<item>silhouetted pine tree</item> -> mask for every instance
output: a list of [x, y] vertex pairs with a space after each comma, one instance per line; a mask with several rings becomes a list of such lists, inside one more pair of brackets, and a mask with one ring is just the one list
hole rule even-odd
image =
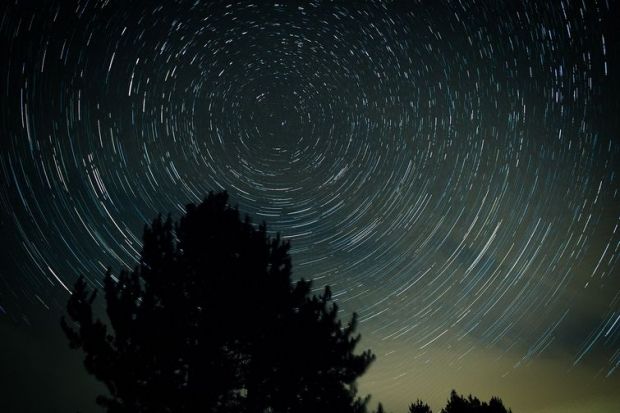
[[502, 400], [499, 398], [495, 396], [490, 399], [486, 412], [491, 413], [512, 413], [512, 409], [507, 409], [503, 404]]
[[107, 386], [110, 396], [99, 396], [97, 401], [110, 412], [177, 412], [314, 413], [319, 412], [362, 413], [369, 398], [361, 399], [356, 395], [356, 380], [375, 358], [369, 351], [359, 354], [353, 353], [361, 337], [355, 335], [356, 316], [345, 326], [341, 324], [328, 287], [320, 296], [310, 294], [311, 282], [302, 280], [292, 284], [288, 243], [267, 235], [265, 225], [255, 228], [248, 218], [240, 219], [239, 211], [229, 207], [227, 193], [209, 194], [202, 204], [187, 206], [186, 213], [178, 223], [159, 217], [145, 227], [140, 264], [132, 271], [122, 271], [116, 279], [108, 272], [103, 282], [109, 323], [94, 318], [92, 307], [96, 292], [89, 292], [85, 280], [80, 278], [68, 303], [68, 316], [74, 322], [60, 321], [71, 346], [84, 350], [86, 369]]
[[421, 400], [417, 399], [415, 403], [412, 403], [409, 407], [409, 413], [432, 413], [432, 411], [429, 406], [429, 405], [425, 403]]
[[442, 409], [441, 413], [511, 413], [511, 410], [505, 408], [500, 398], [492, 397], [489, 403], [482, 402], [476, 397], [469, 395], [466, 399], [463, 395], [458, 395], [455, 390], [452, 390], [451, 394], [446, 406]]

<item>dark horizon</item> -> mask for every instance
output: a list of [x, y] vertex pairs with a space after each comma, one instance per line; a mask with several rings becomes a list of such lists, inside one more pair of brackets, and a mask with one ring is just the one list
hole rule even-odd
[[101, 283], [106, 268], [132, 267], [140, 255], [142, 227], [158, 214], [181, 215], [187, 202], [200, 202], [210, 190], [228, 190], [233, 204], [292, 243], [293, 277], [312, 279], [317, 290], [329, 284], [344, 316], [359, 313], [362, 348], [371, 348], [378, 358], [361, 380], [360, 390], [396, 413], [420, 397], [438, 412], [452, 389], [487, 400], [495, 394], [517, 413], [539, 413], [620, 410], [620, 234], [618, 36], [612, 4], [515, 2], [384, 1], [292, 4], [97, 1], [71, 6], [60, 1], [17, 2], [0, 5], [0, 30], [4, 64], [0, 69], [0, 302], [0, 385], [10, 408], [23, 399], [36, 409], [95, 411], [96, 382], [84, 374], [80, 355], [69, 350], [58, 323], [75, 280], [84, 274], [93, 288]]

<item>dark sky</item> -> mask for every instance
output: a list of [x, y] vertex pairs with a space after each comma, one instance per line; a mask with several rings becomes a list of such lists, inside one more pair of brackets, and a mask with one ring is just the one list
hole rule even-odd
[[99, 286], [105, 268], [133, 267], [139, 254], [142, 226], [160, 212], [178, 216], [187, 202], [198, 202], [211, 190], [227, 189], [239, 208], [291, 241], [295, 277], [314, 278], [316, 288], [330, 284], [345, 316], [356, 310], [361, 319], [362, 347], [373, 349], [379, 358], [361, 381], [361, 390], [397, 413], [418, 396], [439, 410], [452, 388], [486, 398], [498, 394], [516, 413], [620, 411], [620, 213], [619, 62], [616, 1], [507, 1], [234, 2], [83, 0], [75, 2], [9, 0], [0, 5], [0, 383], [5, 411], [91, 411], [98, 385], [81, 371], [79, 355], [69, 351], [57, 323], [77, 275], [84, 274], [92, 286]]

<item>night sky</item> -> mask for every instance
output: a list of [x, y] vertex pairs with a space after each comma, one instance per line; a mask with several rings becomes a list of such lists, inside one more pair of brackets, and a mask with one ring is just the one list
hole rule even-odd
[[72, 286], [81, 273], [93, 287], [99, 286], [106, 268], [134, 267], [140, 254], [142, 227], [160, 212], [179, 216], [188, 202], [198, 202], [211, 190], [226, 189], [239, 208], [291, 241], [294, 277], [312, 278], [317, 289], [329, 283], [345, 318], [354, 310], [360, 315], [361, 348], [372, 348], [378, 359], [361, 381], [360, 390], [396, 413], [419, 396], [439, 411], [452, 388], [486, 399], [497, 394], [516, 412], [620, 412], [620, 105], [617, 1], [611, 0], [287, 2], [126, 1], [122, 0], [36, 1], [4, 0], [0, 6], [0, 387], [2, 411], [101, 411], [93, 405], [99, 386], [82, 371], [80, 354], [70, 352], [58, 325]]

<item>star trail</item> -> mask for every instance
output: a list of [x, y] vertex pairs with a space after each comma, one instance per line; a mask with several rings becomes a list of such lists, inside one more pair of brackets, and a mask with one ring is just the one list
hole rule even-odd
[[362, 389], [396, 412], [419, 396], [439, 406], [451, 389], [502, 396], [516, 413], [533, 411], [547, 396], [551, 410], [556, 400], [573, 391], [586, 404], [592, 394], [617, 408], [620, 358], [620, 164], [617, 17], [612, 17], [615, 1], [498, 1], [240, 2], [79, 0], [75, 2], [14, 0], [0, 5], [0, 127], [0, 247], [0, 318], [6, 329], [37, 329], [36, 314], [61, 314], [73, 282], [83, 273], [92, 286], [99, 286], [106, 268], [134, 267], [140, 254], [142, 227], [159, 213], [181, 215], [187, 202], [198, 202], [211, 190], [227, 190], [240, 209], [292, 242], [293, 275], [313, 280], [317, 289], [329, 283], [344, 313], [358, 312], [363, 343], [379, 357], [362, 382]]

